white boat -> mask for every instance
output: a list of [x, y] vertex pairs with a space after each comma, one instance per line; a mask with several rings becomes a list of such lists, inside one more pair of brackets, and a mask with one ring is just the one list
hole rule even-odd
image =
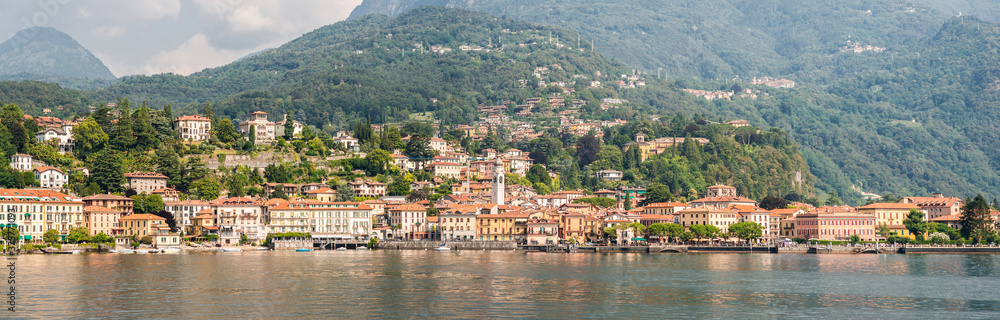
[[227, 247], [225, 248], [220, 248], [220, 251], [225, 252], [242, 252], [242, 249], [240, 248]]
[[150, 252], [147, 250], [135, 250], [135, 254], [147, 254]]
[[71, 254], [81, 254], [81, 251], [79, 250], [73, 250], [72, 249]]
[[123, 249], [118, 253], [125, 254], [131, 254], [135, 253], [135, 251], [131, 249]]
[[180, 248], [176, 247], [168, 247], [161, 250], [161, 253], [166, 253], [170, 254], [179, 253], [182, 251]]
[[435, 247], [434, 250], [439, 251], [449, 251], [452, 249], [443, 244], [442, 245]]
[[338, 248], [334, 250], [338, 251], [345, 251], [348, 249], [345, 247], [338, 247]]
[[119, 253], [119, 251], [114, 249], [110, 249], [109, 248], [108, 253]]

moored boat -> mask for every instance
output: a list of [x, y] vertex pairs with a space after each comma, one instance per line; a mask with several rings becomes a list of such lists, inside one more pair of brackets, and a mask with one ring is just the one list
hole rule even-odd
[[306, 248], [299, 248], [294, 251], [299, 252], [308, 252], [312, 251], [312, 249]]

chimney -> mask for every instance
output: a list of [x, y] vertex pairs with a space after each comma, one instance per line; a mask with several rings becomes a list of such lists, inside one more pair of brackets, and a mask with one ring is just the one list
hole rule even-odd
[[943, 194], [939, 192], [936, 192], [932, 194], [932, 197], [935, 198], [943, 198]]

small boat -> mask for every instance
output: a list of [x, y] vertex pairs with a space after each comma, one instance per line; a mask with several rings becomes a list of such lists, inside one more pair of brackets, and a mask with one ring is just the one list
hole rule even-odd
[[110, 249], [109, 248], [108, 253], [112, 253], [114, 254], [119, 253], [119, 251], [114, 249]]
[[233, 248], [230, 247], [226, 248], [220, 248], [220, 251], [225, 252], [242, 252], [242, 249], [240, 248]]
[[135, 254], [147, 254], [150, 252], [147, 250], [135, 250]]
[[79, 250], [73, 250], [72, 249], [71, 254], [81, 254], [81, 251]]
[[347, 251], [347, 248], [345, 247], [338, 247], [338, 248], [334, 250], [336, 251]]
[[176, 247], [168, 247], [161, 250], [161, 253], [165, 253], [169, 254], [180, 253], [182, 250], [180, 248]]
[[134, 250], [130, 249], [123, 249], [119, 251], [119, 253], [124, 254], [134, 254], [135, 252]]
[[306, 248], [299, 248], [294, 251], [299, 252], [308, 252], [312, 251], [312, 249]]
[[433, 250], [440, 251], [449, 251], [452, 249], [448, 247], [447, 248], [446, 244], [443, 244], [438, 246]]
[[270, 249], [266, 247], [265, 247], [258, 247], [254, 250], [259, 251], [266, 251]]

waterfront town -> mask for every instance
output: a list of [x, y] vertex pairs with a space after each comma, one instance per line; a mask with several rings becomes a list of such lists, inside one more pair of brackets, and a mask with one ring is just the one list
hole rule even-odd
[[[119, 247], [212, 246], [264, 245], [271, 236], [308, 237], [315, 241], [429, 240], [446, 241], [499, 241], [530, 245], [584, 244], [644, 245], [655, 243], [738, 243], [742, 241], [771, 244], [810, 240], [895, 243], [936, 238], [942, 241], [960, 240], [966, 199], [938, 194], [874, 201], [854, 207], [828, 199], [826, 206], [808, 202], [798, 195], [750, 199], [738, 187], [717, 183], [695, 190], [672, 193], [664, 185], [630, 186], [620, 165], [591, 169], [576, 179], [589, 180], [592, 188], [568, 188], [559, 185], [560, 175], [537, 161], [544, 156], [514, 148], [469, 150], [469, 144], [497, 140], [495, 132], [504, 131], [510, 141], [539, 139], [545, 132], [536, 132], [532, 123], [508, 119], [504, 112], [512, 105], [479, 107], [484, 116], [478, 126], [459, 125], [448, 131], [429, 123], [406, 123], [406, 137], [394, 126], [359, 123], [353, 128], [319, 139], [310, 128], [284, 115], [275, 123], [266, 112], [253, 112], [241, 123], [211, 119], [211, 114], [175, 117], [170, 127], [172, 147], [149, 147], [157, 156], [149, 171], [128, 171], [122, 163], [103, 163], [93, 144], [95, 131], [102, 131], [94, 116], [67, 121], [52, 117], [23, 115], [24, 122], [39, 127], [34, 141], [29, 141], [31, 153], [11, 154], [9, 168], [24, 175], [25, 187], [0, 189], [0, 211], [7, 213], [4, 237], [30, 245], [80, 241], [113, 242]], [[711, 139], [696, 137], [650, 137], [639, 131], [625, 146], [624, 155], [639, 163], [682, 147], [705, 146]], [[563, 113], [557, 131], [602, 140], [606, 129], [624, 124], [616, 122], [584, 123]], [[220, 138], [250, 153], [214, 153], [215, 158], [192, 156], [185, 163], [175, 155], [161, 155], [175, 150], [198, 150], [206, 144], [221, 145]], [[341, 166], [307, 179], [293, 178], [286, 165], [298, 161], [298, 166]], [[129, 113], [111, 104], [93, 112], [98, 118]], [[736, 129], [750, 126], [746, 120], [701, 124]], [[991, 233], [1000, 223], [1000, 212], [990, 209], [986, 225]], [[583, 105], [583, 101], [547, 98], [552, 105]], [[72, 160], [86, 149], [92, 150], [86, 162]], [[529, 110], [543, 98], [532, 98], [519, 110]], [[195, 182], [181, 176], [201, 172]], [[380, 147], [372, 147], [372, 137], [381, 137]], [[107, 134], [103, 133], [102, 144], [111, 145]], [[116, 130], [117, 122], [110, 122], [109, 131]]]

